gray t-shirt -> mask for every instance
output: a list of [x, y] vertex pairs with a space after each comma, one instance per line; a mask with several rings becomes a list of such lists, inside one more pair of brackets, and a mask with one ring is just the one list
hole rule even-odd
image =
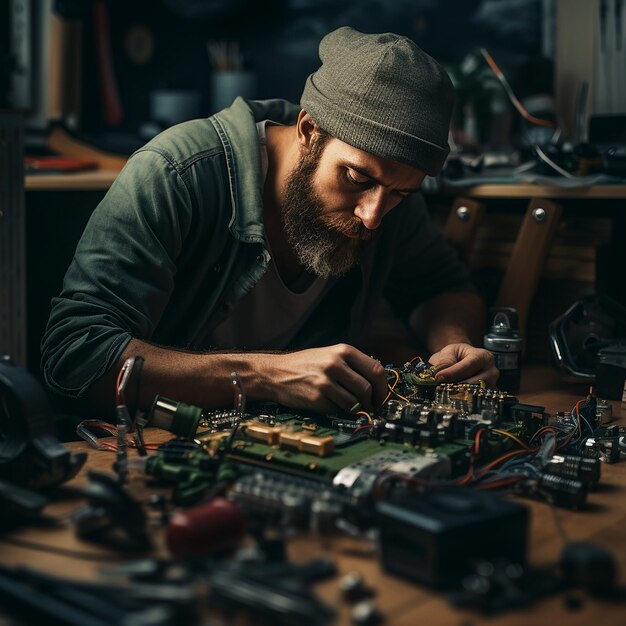
[[[307, 274], [290, 286], [285, 285], [272, 258], [265, 274], [247, 295], [242, 298], [229, 317], [217, 326], [211, 334], [209, 345], [214, 349], [274, 349], [278, 350], [286, 348], [302, 327], [311, 313], [329, 288], [332, 282], [317, 277], [312, 280]], [[268, 162], [265, 129], [267, 124], [273, 122], [266, 120], [257, 123], [264, 181], [267, 175]]]

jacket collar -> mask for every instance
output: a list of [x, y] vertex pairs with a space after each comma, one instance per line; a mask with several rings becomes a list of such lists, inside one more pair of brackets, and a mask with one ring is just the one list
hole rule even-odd
[[264, 243], [263, 204], [263, 184], [262, 167], [256, 123], [267, 119], [286, 124], [295, 123], [300, 107], [284, 100], [246, 101], [239, 96], [230, 107], [221, 111], [209, 118], [215, 127], [224, 148], [229, 180], [232, 208], [232, 213], [229, 227], [232, 234], [241, 241], [255, 243]]

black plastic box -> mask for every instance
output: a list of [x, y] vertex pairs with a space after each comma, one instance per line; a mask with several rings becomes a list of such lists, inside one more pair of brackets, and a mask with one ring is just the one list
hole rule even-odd
[[469, 572], [477, 561], [504, 559], [516, 563], [525, 564], [530, 514], [526, 507], [488, 492], [479, 492], [466, 488], [445, 488], [407, 496], [398, 502], [384, 501], [378, 504], [382, 566], [388, 571], [434, 587], [445, 587], [456, 583]]

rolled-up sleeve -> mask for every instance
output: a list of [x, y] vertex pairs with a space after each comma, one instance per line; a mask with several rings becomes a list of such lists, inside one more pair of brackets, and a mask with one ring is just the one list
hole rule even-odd
[[176, 262], [191, 221], [192, 200], [188, 189], [173, 163], [165, 154], [153, 149], [144, 149], [133, 155], [91, 217], [79, 242], [72, 262], [65, 276], [61, 294], [52, 300], [52, 308], [46, 331], [41, 343], [43, 377], [50, 391], [71, 398], [79, 398], [116, 363], [131, 338], [149, 338], [158, 322], [173, 290]]

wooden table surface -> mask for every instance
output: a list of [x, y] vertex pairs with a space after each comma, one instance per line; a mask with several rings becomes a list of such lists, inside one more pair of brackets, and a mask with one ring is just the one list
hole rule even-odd
[[[289, 553], [292, 559], [301, 561], [327, 554], [335, 561], [340, 575], [353, 571], [360, 572], [368, 585], [376, 589], [375, 603], [385, 618], [385, 624], [396, 626], [424, 624], [431, 626], [456, 624], [460, 625], [487, 624], [507, 626], [549, 625], [626, 624], [626, 604], [616, 604], [581, 594], [582, 604], [576, 611], [566, 608], [563, 596], [552, 597], [537, 603], [526, 609], [488, 618], [476, 613], [452, 608], [443, 596], [383, 572], [379, 566], [373, 547], [366, 541], [343, 537], [321, 539], [307, 536], [290, 540]], [[626, 461], [611, 465], [602, 465], [602, 478], [599, 488], [589, 494], [588, 507], [584, 510], [551, 509], [548, 505], [530, 500], [523, 501], [531, 510], [530, 564], [547, 565], [557, 560], [564, 544], [557, 525], [557, 520], [570, 541], [592, 541], [610, 550], [618, 562], [621, 584], [626, 584]], [[540, 367], [524, 371], [520, 401], [545, 406], [547, 411], [568, 410], [587, 392], [585, 386], [563, 384], [552, 368]], [[26, 564], [45, 571], [73, 578], [97, 579], [102, 562], [74, 558], [1, 542], [0, 547], [0, 562], [6, 565]], [[74, 550], [87, 557], [112, 558], [111, 563], [124, 561], [124, 557], [76, 539], [69, 523], [66, 527], [52, 530], [26, 529], [8, 537]], [[317, 585], [318, 594], [338, 610], [338, 624], [350, 624], [350, 605], [341, 599], [336, 578]], [[87, 469], [110, 470], [114, 454], [90, 449], [88, 462], [74, 481], [77, 485], [85, 481]], [[52, 504], [47, 510], [56, 516], [66, 516], [78, 506], [79, 501]], [[137, 494], [148, 494], [141, 477], [134, 477], [130, 488]], [[160, 527], [155, 526], [154, 535], [159, 546], [154, 553], [165, 557]], [[617, 401], [613, 406], [617, 423], [623, 423], [626, 412]], [[169, 434], [152, 429], [146, 438], [160, 441], [169, 438]], [[74, 450], [86, 450], [86, 444], [76, 442], [67, 445]]]

